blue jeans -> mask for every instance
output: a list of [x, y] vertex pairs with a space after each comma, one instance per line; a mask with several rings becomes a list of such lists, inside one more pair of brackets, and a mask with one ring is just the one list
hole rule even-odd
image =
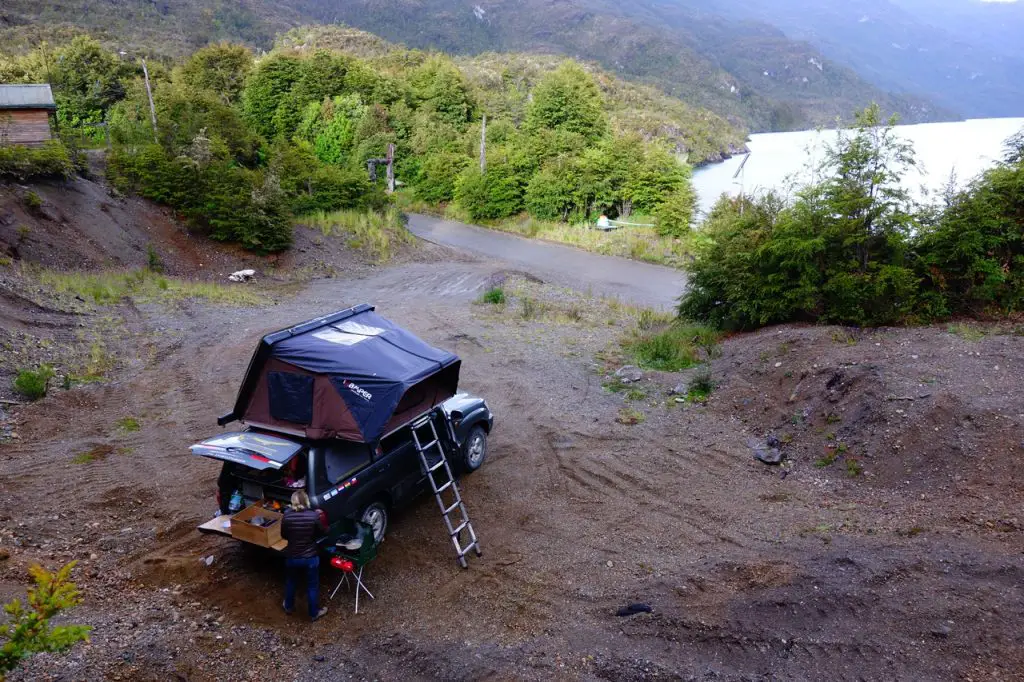
[[294, 609], [297, 583], [301, 575], [305, 575], [309, 613], [311, 619], [315, 619], [319, 612], [318, 594], [319, 572], [319, 556], [310, 558], [287, 558], [286, 563], [286, 579], [284, 609], [290, 612]]

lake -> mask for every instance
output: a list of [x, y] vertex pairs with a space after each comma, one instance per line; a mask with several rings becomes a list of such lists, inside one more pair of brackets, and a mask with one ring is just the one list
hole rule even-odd
[[[1005, 139], [1024, 128], [1024, 118], [978, 119], [956, 122], [921, 124], [896, 127], [899, 134], [914, 145], [919, 169], [909, 171], [904, 180], [905, 185], [919, 201], [938, 197], [955, 171], [958, 186], [962, 186], [1002, 157]], [[809, 178], [806, 169], [809, 161], [820, 160], [823, 142], [835, 141], [835, 131], [812, 131], [752, 135], [748, 145], [751, 153], [740, 177], [733, 178], [745, 157], [738, 156], [721, 163], [694, 170], [693, 182], [698, 194], [700, 211], [706, 212], [723, 193], [738, 194], [741, 190], [747, 193], [768, 189], [786, 190], [792, 183], [805, 184]]]

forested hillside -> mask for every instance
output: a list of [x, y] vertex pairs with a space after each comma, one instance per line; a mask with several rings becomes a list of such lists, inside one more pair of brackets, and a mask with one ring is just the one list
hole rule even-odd
[[830, 123], [873, 100], [911, 122], [952, 116], [915, 94], [893, 95], [867, 83], [846, 66], [830, 61], [807, 43], [795, 42], [769, 24], [735, 19], [731, 13], [693, 12], [682, 4], [600, 0], [565, 0], [556, 4], [542, 0], [360, 0], [287, 0], [273, 3], [262, 0], [198, 2], [194, 0], [166, 0], [157, 4], [138, 0], [6, 0], [0, 20], [0, 37], [5, 45], [26, 47], [34, 38], [66, 34], [80, 26], [88, 29], [112, 48], [134, 52], [180, 56], [215, 39], [241, 40], [254, 47], [269, 48], [275, 34], [301, 24], [343, 22], [415, 48], [433, 48], [464, 55], [496, 51], [540, 51], [596, 61], [617, 75], [647, 81], [693, 106], [706, 107], [754, 131], [802, 128]]
[[[326, 211], [383, 209], [387, 203], [381, 181], [368, 177], [368, 163], [395, 148], [395, 174], [407, 194], [431, 206], [454, 201], [469, 220], [496, 220], [522, 213], [547, 221], [593, 221], [599, 214], [656, 216], [659, 233], [668, 237], [687, 234], [694, 204], [687, 161], [715, 159], [742, 145], [744, 136], [715, 115], [691, 108], [650, 88], [635, 88], [596, 68], [554, 58], [491, 54], [459, 63], [442, 54], [404, 50], [350, 29], [321, 28], [291, 33], [275, 51], [258, 57], [243, 45], [221, 43], [203, 48], [177, 63], [151, 63], [155, 129], [138, 63], [85, 36], [0, 58], [0, 82], [52, 82], [63, 139], [73, 144], [67, 151], [58, 143], [37, 151], [14, 148], [0, 153], [0, 177], [70, 174], [83, 136], [101, 142], [105, 123], [115, 146], [107, 155], [107, 176], [115, 187], [170, 206], [197, 229], [218, 240], [238, 242], [260, 253], [288, 248], [294, 218], [317, 221]], [[485, 164], [480, 163], [480, 140], [486, 140]]]

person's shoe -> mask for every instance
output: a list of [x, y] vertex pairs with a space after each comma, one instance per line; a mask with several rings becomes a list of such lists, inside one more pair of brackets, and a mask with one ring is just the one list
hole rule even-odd
[[315, 622], [327, 614], [328, 610], [328, 607], [322, 607], [316, 615], [316, 616], [312, 618], [312, 622]]
[[289, 609], [286, 604], [286, 602], [282, 602], [282, 607], [285, 612], [287, 615], [291, 615], [293, 613], [294, 609]]

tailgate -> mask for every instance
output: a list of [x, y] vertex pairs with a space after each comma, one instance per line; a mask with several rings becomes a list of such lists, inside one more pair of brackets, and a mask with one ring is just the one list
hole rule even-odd
[[286, 464], [303, 448], [302, 444], [276, 436], [251, 432], [234, 432], [212, 437], [191, 446], [190, 450], [192, 454], [242, 465], [258, 471], [270, 469], [279, 470]]

